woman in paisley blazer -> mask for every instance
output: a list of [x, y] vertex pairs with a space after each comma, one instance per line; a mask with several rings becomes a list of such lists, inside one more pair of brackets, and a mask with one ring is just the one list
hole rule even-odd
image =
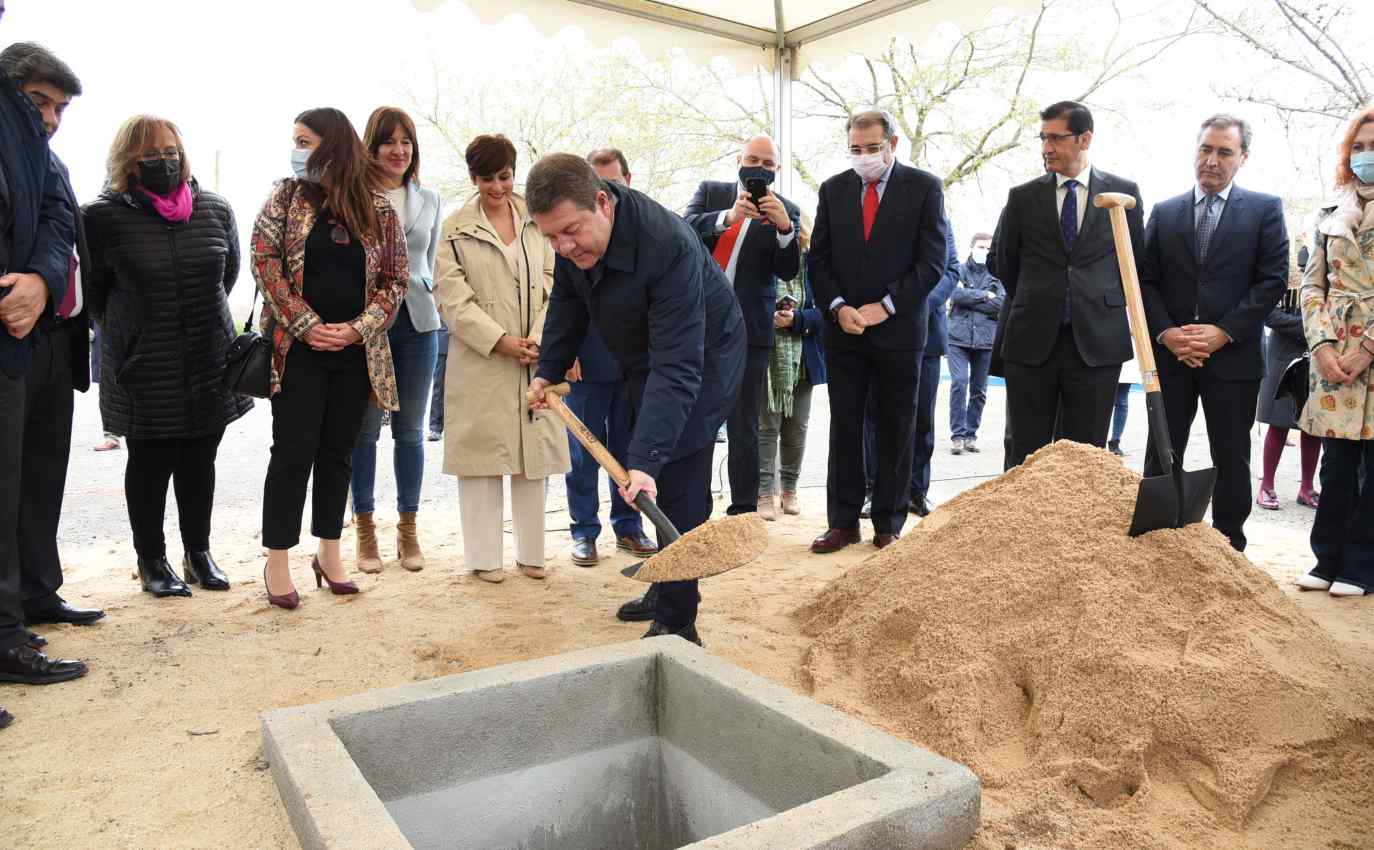
[[319, 108], [298, 115], [293, 132], [292, 166], [297, 178], [278, 182], [258, 217], [252, 237], [252, 270], [265, 299], [261, 328], [273, 345], [271, 376], [273, 443], [264, 489], [262, 542], [269, 552], [264, 578], [270, 603], [290, 610], [300, 602], [289, 573], [288, 551], [298, 543], [307, 482], [313, 473], [312, 533], [320, 542], [312, 567], [318, 587], [326, 583], [334, 594], [357, 593], [340, 559], [339, 543], [351, 474], [351, 459], [370, 398], [385, 411], [400, 409], [386, 328], [406, 293], [409, 277], [406, 242], [401, 221], [382, 192], [383, 176], [345, 115], [336, 109]]
[[1374, 394], [1371, 390], [1371, 365], [1374, 361], [1374, 342], [1368, 331], [1374, 323], [1374, 110], [1373, 106], [1357, 114], [1348, 126], [1338, 150], [1337, 205], [1323, 210], [1300, 292], [1305, 331], [1312, 354], [1311, 391], [1300, 421], [1304, 432], [1323, 438], [1321, 469], [1322, 493], [1310, 537], [1317, 565], [1297, 582], [1302, 589], [1327, 590], [1334, 596], [1362, 596], [1374, 590]]

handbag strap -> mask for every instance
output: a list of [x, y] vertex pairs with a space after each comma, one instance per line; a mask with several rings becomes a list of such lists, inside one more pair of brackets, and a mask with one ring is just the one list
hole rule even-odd
[[254, 295], [250, 306], [250, 310], [245, 322], [243, 333], [247, 334], [252, 331], [253, 316], [256, 309], [257, 299], [260, 291], [256, 281], [254, 281]]

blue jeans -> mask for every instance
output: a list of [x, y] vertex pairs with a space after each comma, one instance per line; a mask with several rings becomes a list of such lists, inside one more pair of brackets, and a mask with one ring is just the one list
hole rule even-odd
[[975, 440], [980, 426], [986, 400], [987, 381], [990, 365], [991, 349], [974, 349], [952, 344], [948, 346], [947, 355], [951, 377], [950, 406], [950, 430], [952, 439]]
[[[624, 463], [631, 434], [629, 394], [624, 383], [574, 382], [565, 403], [619, 462]], [[569, 434], [571, 468], [565, 477], [572, 536], [576, 539], [597, 539], [602, 527], [599, 518], [598, 479], [599, 463]], [[610, 521], [617, 537], [642, 534], [641, 515], [621, 499], [615, 483], [608, 478], [611, 503]]]
[[1128, 383], [1118, 383], [1114, 407], [1110, 438], [1110, 443], [1119, 443], [1124, 431], [1129, 410], [1129, 398], [1132, 384]]
[[[437, 342], [436, 332], [416, 332], [409, 317], [408, 310], [403, 304], [388, 335], [396, 378], [400, 409], [391, 414], [391, 427], [394, 446], [394, 471], [397, 483], [397, 510], [402, 513], [418, 512], [424, 468], [423, 424], [435, 365]], [[375, 507], [376, 445], [381, 431], [382, 409], [369, 404], [353, 456], [352, 483], [354, 513], [372, 513]]]

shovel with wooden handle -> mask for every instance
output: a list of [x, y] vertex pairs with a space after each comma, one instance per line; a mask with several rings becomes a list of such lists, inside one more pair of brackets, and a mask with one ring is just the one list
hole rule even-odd
[[1094, 205], [1108, 210], [1129, 314], [1133, 344], [1145, 389], [1150, 441], [1164, 475], [1142, 478], [1129, 533], [1133, 537], [1164, 528], [1179, 528], [1202, 521], [1212, 496], [1217, 472], [1214, 468], [1186, 472], [1176, 463], [1163, 404], [1158, 373], [1141, 294], [1125, 212], [1137, 204], [1133, 196], [1121, 193], [1100, 193], [1094, 197]]

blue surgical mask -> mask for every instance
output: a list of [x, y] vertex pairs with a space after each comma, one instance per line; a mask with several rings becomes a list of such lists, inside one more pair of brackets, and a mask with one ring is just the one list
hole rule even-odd
[[309, 149], [296, 148], [292, 150], [291, 159], [292, 170], [296, 177], [302, 180], [310, 180], [307, 167], [308, 161], [313, 151]]
[[1350, 168], [1361, 182], [1367, 185], [1374, 184], [1374, 151], [1363, 151], [1352, 154], [1350, 161]]

